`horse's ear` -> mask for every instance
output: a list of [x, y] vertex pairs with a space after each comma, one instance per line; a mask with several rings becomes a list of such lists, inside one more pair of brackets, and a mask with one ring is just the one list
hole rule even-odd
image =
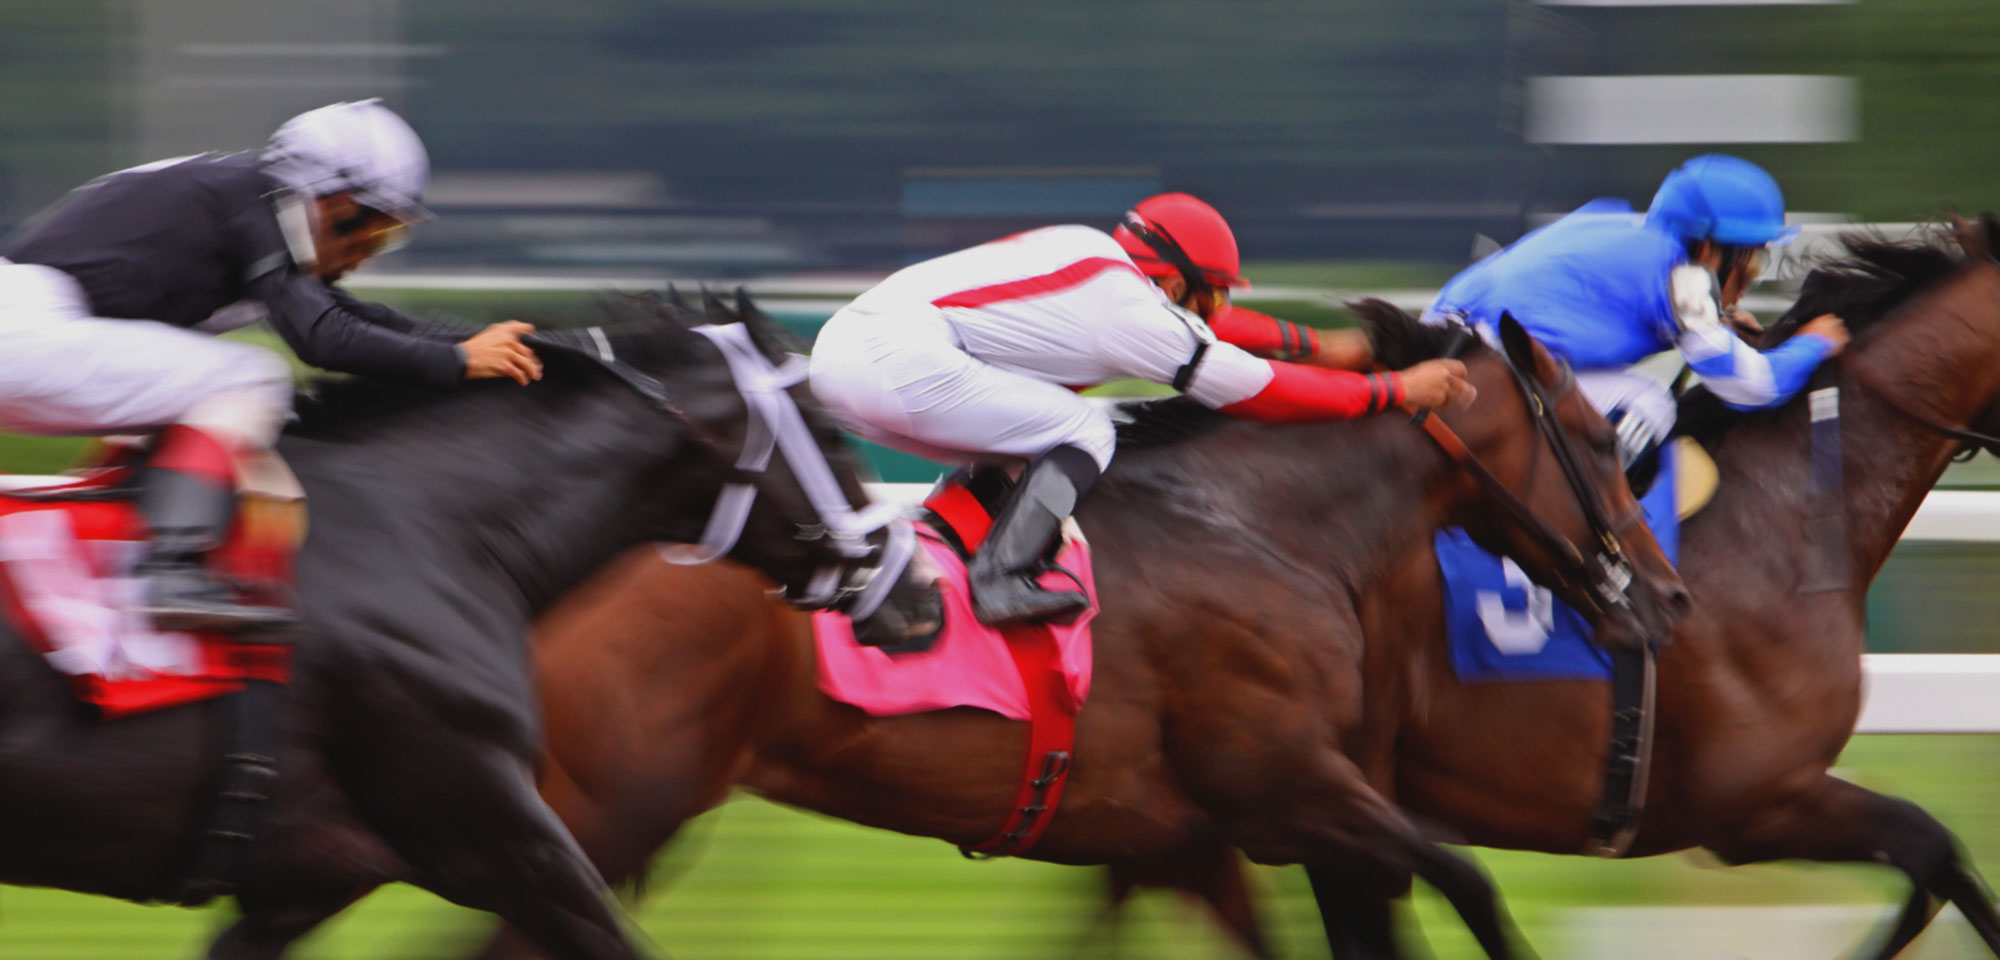
[[1971, 259], [1990, 259], [1991, 251], [1987, 227], [1984, 221], [1990, 217], [1983, 217], [1981, 222], [1968, 221], [1954, 212], [1948, 217], [1948, 225], [1951, 233], [1957, 241], [1965, 255]]
[[1539, 375], [1535, 343], [1525, 328], [1508, 313], [1503, 313], [1499, 325], [1501, 339], [1504, 350], [1512, 366], [1527, 376], [1534, 377]]
[[691, 309], [691, 305], [676, 285], [669, 284], [665, 297], [666, 303], [673, 307], [684, 310]]
[[704, 285], [702, 289], [702, 312], [710, 322], [722, 325], [738, 322], [740, 318], [717, 296], [713, 290]]
[[735, 292], [736, 312], [760, 350], [774, 363], [782, 363], [791, 355], [805, 353], [807, 349], [805, 344], [758, 307], [744, 287], [738, 287]]

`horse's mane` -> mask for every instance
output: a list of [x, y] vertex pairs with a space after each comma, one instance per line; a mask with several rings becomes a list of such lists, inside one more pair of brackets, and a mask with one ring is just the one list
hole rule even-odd
[[[1425, 324], [1399, 307], [1380, 299], [1370, 298], [1345, 304], [1356, 315], [1372, 343], [1377, 361], [1392, 369], [1402, 369], [1423, 361], [1440, 357], [1456, 338], [1452, 327]], [[1171, 446], [1210, 432], [1233, 419], [1186, 397], [1174, 397], [1124, 405], [1121, 409], [1129, 419], [1117, 425], [1119, 449], [1134, 450]]]
[[[1970, 259], [2000, 248], [2000, 221], [1988, 213], [1977, 223], [1961, 223], [1956, 231], [1940, 226], [1913, 240], [1890, 241], [1873, 232], [1855, 231], [1840, 237], [1845, 255], [1817, 267], [1808, 276], [1794, 305], [1768, 327], [1759, 348], [1767, 349], [1792, 337], [1811, 319], [1830, 313], [1841, 316], [1852, 333], [1860, 334], [1891, 313], [1896, 306], [1956, 274]], [[1746, 421], [1745, 412], [1730, 409], [1704, 387], [1696, 387], [1682, 396], [1676, 434], [1691, 436], [1709, 447], [1736, 424]]]
[[[618, 358], [643, 366], [674, 357], [688, 345], [685, 330], [704, 323], [730, 323], [739, 318], [712, 297], [698, 307], [649, 292], [638, 294], [607, 294], [594, 300], [591, 313], [558, 318], [537, 318], [538, 326], [551, 326], [527, 339], [544, 365], [544, 378], [533, 388], [543, 393], [570, 393], [598, 386], [614, 378], [597, 353], [597, 337], [588, 330], [594, 325]], [[385, 421], [425, 415], [446, 416], [445, 411], [482, 405], [458, 403], [468, 396], [505, 393], [521, 389], [510, 380], [474, 381], [445, 386], [421, 385], [366, 376], [323, 375], [310, 380], [295, 402], [296, 418], [286, 431], [288, 436], [312, 439], [329, 439], [360, 434]], [[416, 332], [425, 338], [456, 342], [478, 331], [449, 320], [431, 322]], [[482, 415], [476, 410], [465, 414], [470, 419]]]

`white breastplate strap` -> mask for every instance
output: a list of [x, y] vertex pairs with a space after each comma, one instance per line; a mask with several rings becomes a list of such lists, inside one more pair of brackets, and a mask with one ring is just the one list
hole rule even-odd
[[907, 521], [900, 520], [901, 506], [893, 503], [874, 504], [862, 511], [855, 511], [788, 390], [805, 380], [808, 359], [794, 354], [781, 367], [768, 361], [741, 323], [695, 328], [721, 350], [747, 408], [746, 440], [735, 466], [753, 480], [725, 485], [698, 545], [662, 545], [662, 557], [676, 564], [704, 563], [726, 556], [739, 541], [757, 495], [756, 480], [768, 469], [774, 453], [783, 455], [818, 517], [818, 528], [802, 532], [803, 539], [828, 538], [841, 555], [853, 561], [872, 552], [867, 537], [887, 525], [891, 531], [878, 562], [857, 569], [844, 585], [840, 565], [828, 565], [812, 578], [807, 595], [791, 599], [802, 606], [822, 606], [843, 590], [857, 598], [849, 613], [858, 620], [873, 612], [914, 552], [915, 534]]

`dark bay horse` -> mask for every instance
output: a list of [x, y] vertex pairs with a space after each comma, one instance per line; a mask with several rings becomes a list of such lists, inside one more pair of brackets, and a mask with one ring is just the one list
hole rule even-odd
[[[827, 577], [850, 583], [878, 572], [896, 529], [874, 531], [865, 550], [822, 534], [865, 502], [848, 452], [836, 441], [816, 446], [807, 465], [790, 448], [754, 473], [737, 460], [755, 434], [749, 410], [763, 401], [732, 378], [730, 352], [763, 337], [754, 329], [718, 325], [703, 335], [658, 302], [615, 305], [615, 325], [543, 339], [547, 379], [527, 389], [483, 384], [442, 392], [399, 390], [359, 381], [328, 384], [279, 446], [309, 492], [313, 518], [297, 571], [305, 621], [279, 763], [283, 772], [258, 845], [233, 879], [245, 918], [217, 944], [220, 956], [268, 956], [355, 895], [353, 874], [406, 878], [459, 903], [500, 913], [557, 957], [636, 958], [605, 895], [601, 878], [533, 788], [542, 740], [525, 640], [532, 617], [612, 558], [642, 541], [695, 539], [728, 484], [755, 483], [732, 554], [798, 595]], [[72, 699], [67, 683], [10, 631], [0, 633], [0, 883], [57, 887], [135, 900], [196, 899], [181, 883], [217, 777], [219, 713], [195, 705], [102, 723]], [[919, 621], [927, 585], [897, 583], [898, 598]], [[835, 473], [839, 505], [802, 477]], [[832, 427], [808, 408], [815, 437], [833, 436]]]
[[[1680, 567], [1697, 602], [1659, 661], [1658, 737], [1648, 797], [1633, 857], [1703, 846], [1735, 865], [1783, 859], [1887, 864], [1914, 884], [1903, 911], [1863, 956], [1892, 957], [1917, 936], [1945, 899], [1957, 905], [1988, 946], [2000, 953], [2000, 917], [1948, 831], [1917, 805], [1871, 792], [1828, 773], [1853, 731], [1861, 702], [1865, 590], [1950, 458], [1976, 439], [1951, 432], [1967, 425], [1990, 436], [2000, 424], [2000, 269], [1992, 258], [1997, 229], [1990, 218], [1982, 225], [1958, 224], [1957, 240], [1895, 244], [1850, 237], [1850, 256], [1812, 275], [1795, 307], [1771, 329], [1774, 342], [1822, 312], [1842, 315], [1857, 337], [1837, 363], [1842, 484], [1829, 520], [1816, 520], [1806, 397], [1775, 411], [1728, 415], [1710, 398], [1684, 404], [1683, 428], [1711, 450], [1723, 480], [1713, 502], [1684, 525]], [[1459, 684], [1446, 659], [1437, 562], [1425, 548], [1402, 562], [1393, 579], [1405, 603], [1372, 609], [1369, 649], [1418, 650], [1420, 656], [1382, 656], [1389, 668], [1369, 675], [1370, 729], [1349, 748], [1371, 783], [1414, 812], [1446, 825], [1472, 844], [1560, 853], [1580, 853], [1598, 794], [1607, 733], [1606, 686], [1600, 683]], [[1322, 871], [1312, 877], [1336, 957], [1399, 958], [1388, 895]]]
[[[1095, 621], [1096, 675], [1077, 730], [1077, 763], [1052, 826], [1029, 856], [1062, 864], [1115, 864], [1122, 879], [1185, 887], [1210, 897], [1249, 950], [1263, 954], [1245, 898], [1199, 885], [1242, 849], [1259, 862], [1365, 861], [1390, 874], [1411, 870], [1443, 890], [1496, 957], [1509, 954], [1491, 887], [1465, 862], [1427, 842], [1395, 806], [1367, 787], [1343, 750], [1362, 720], [1360, 598], [1376, 589], [1390, 562], [1442, 525], [1462, 522], [1545, 578], [1561, 567], [1405, 416], [1275, 428], [1226, 420], [1179, 400], [1137, 409], [1109, 472], [1077, 515], [1093, 546], [1103, 611]], [[1023, 725], [972, 708], [876, 719], [818, 692], [808, 619], [767, 602], [757, 574], [737, 568], [672, 568], [637, 553], [567, 601], [543, 623], [536, 646], [550, 737], [543, 792], [608, 878], [632, 879], [684, 822], [742, 785], [770, 799], [874, 826], [972, 845], [1003, 822], [1022, 773]], [[1570, 539], [1587, 535], [1577, 498], [1566, 482], [1513, 377], [1520, 368], [1553, 393], [1565, 437], [1587, 451], [1587, 474], [1616, 518], [1637, 509], [1618, 471], [1608, 428], [1566, 384], [1569, 377], [1510, 323], [1509, 360], [1481, 345], [1465, 358], [1480, 401], [1448, 418], [1483, 463]], [[1634, 615], [1661, 625], [1682, 595], [1642, 523], [1623, 529], [1638, 568]], [[1373, 331], [1384, 362], [1399, 368], [1436, 354], [1450, 333], [1394, 314]], [[516, 956], [527, 947], [503, 937], [490, 956]]]

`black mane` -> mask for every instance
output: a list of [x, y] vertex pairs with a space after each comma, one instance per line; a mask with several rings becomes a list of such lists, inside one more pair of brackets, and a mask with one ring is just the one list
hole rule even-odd
[[[648, 292], [639, 294], [606, 294], [594, 303], [595, 314], [544, 321], [561, 328], [542, 330], [527, 339], [544, 364], [544, 378], [531, 388], [544, 393], [589, 389], [615, 379], [598, 355], [598, 343], [589, 328], [595, 326], [618, 359], [642, 368], [652, 368], [681, 356], [690, 341], [683, 332], [702, 323], [732, 323], [738, 318], [720, 303], [711, 299], [698, 308]], [[386, 420], [440, 412], [443, 407], [469, 395], [520, 390], [511, 380], [465, 382], [448, 386], [411, 384], [361, 376], [323, 375], [310, 380], [295, 402], [296, 420], [285, 430], [288, 436], [313, 439], [330, 439], [363, 433]], [[424, 337], [457, 342], [478, 330], [452, 321], [434, 321], [418, 332]]]
[[[1792, 337], [1811, 319], [1829, 313], [1840, 316], [1857, 336], [1891, 313], [1896, 306], [1955, 275], [1972, 255], [1952, 231], [1941, 225], [1916, 239], [1890, 242], [1877, 234], [1857, 231], [1840, 237], [1846, 255], [1815, 268], [1808, 276], [1794, 305], [1767, 328], [1759, 348], [1767, 349]], [[1743, 412], [1730, 409], [1705, 388], [1697, 386], [1681, 398], [1676, 435], [1686, 435], [1710, 446], [1732, 427], [1745, 419]], [[1980, 253], [2000, 249], [2000, 221], [1988, 214], [1976, 224], [1966, 224], [1969, 242], [1981, 246]]]
[[[1345, 304], [1356, 315], [1371, 341], [1377, 361], [1391, 369], [1399, 369], [1442, 356], [1459, 335], [1451, 326], [1426, 324], [1393, 304], [1373, 297]], [[1233, 419], [1186, 397], [1175, 397], [1129, 404], [1121, 408], [1130, 419], [1118, 425], [1118, 441], [1120, 449], [1142, 449], [1174, 445], [1210, 432]], [[1485, 349], [1476, 339], [1472, 350]]]

